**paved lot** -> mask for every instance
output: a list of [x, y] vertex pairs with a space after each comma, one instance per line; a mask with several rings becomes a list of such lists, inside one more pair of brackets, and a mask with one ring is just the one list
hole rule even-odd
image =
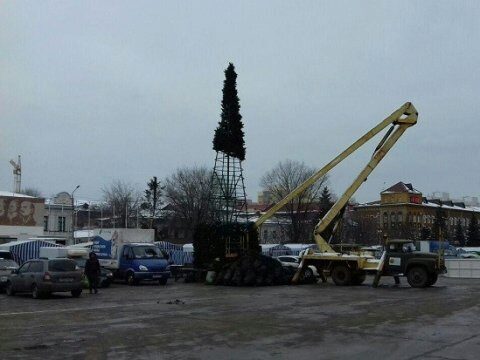
[[478, 359], [480, 352], [480, 280], [464, 280], [441, 278], [435, 287], [427, 289], [412, 289], [405, 285], [395, 287], [391, 279], [385, 278], [381, 287], [377, 289], [370, 288], [371, 279], [367, 279], [367, 285], [356, 287], [337, 287], [331, 284], [253, 288], [231, 288], [169, 282], [168, 286], [146, 285], [131, 288], [118, 283], [96, 295], [83, 294], [79, 300], [60, 295], [49, 299], [34, 300], [27, 296], [8, 297], [0, 294], [0, 359], [16, 358], [128, 359], [334, 359]]

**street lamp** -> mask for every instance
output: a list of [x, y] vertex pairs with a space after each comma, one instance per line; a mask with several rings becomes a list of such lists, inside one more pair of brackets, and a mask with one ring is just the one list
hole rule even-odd
[[71, 220], [72, 226], [71, 225], [72, 231], [71, 229], [72, 236], [72, 240], [73, 244], [75, 242], [74, 233], [75, 229], [74, 228], [74, 214], [75, 210], [74, 201], [74, 194], [76, 190], [81, 186], [79, 185], [77, 185], [74, 190], [73, 190], [71, 194], [72, 206], [72, 216]]

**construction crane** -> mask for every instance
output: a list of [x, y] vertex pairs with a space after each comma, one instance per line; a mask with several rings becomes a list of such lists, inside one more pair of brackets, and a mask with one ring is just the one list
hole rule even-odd
[[14, 184], [14, 190], [12, 190], [16, 193], [20, 193], [21, 189], [21, 157], [22, 156], [18, 155], [18, 159], [16, 163], [13, 159], [9, 161], [12, 166], [13, 166]]
[[[311, 265], [315, 266], [325, 282], [325, 274], [331, 274], [334, 281], [337, 285], [361, 284], [365, 279], [366, 273], [373, 273], [377, 275], [375, 280], [376, 284], [384, 272], [386, 254], [380, 261], [368, 255], [336, 252], [330, 245], [326, 235], [334, 233], [345, 207], [349, 200], [407, 129], [417, 123], [418, 113], [413, 104], [407, 102], [356, 141], [308, 179], [271, 208], [255, 222], [254, 226], [258, 229], [261, 225], [285, 205], [304, 191], [341, 162], [376, 135], [389, 126], [390, 127], [376, 147], [370, 160], [344, 193], [318, 223], [315, 228], [314, 235], [319, 251], [315, 252], [310, 250], [302, 256], [301, 263], [293, 279], [294, 284], [300, 279], [304, 270]], [[430, 264], [430, 259], [415, 263], [419, 268], [425, 265], [428, 270], [424, 275], [428, 278], [416, 283], [427, 286], [433, 284], [436, 280], [436, 274], [444, 270]], [[409, 269], [404, 268], [401, 275], [405, 275]], [[388, 275], [398, 276], [392, 272]], [[427, 267], [425, 261], [428, 261]]]

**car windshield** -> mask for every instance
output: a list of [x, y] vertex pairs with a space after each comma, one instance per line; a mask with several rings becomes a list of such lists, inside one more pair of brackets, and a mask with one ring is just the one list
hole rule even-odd
[[0, 259], [0, 270], [3, 269], [7, 269], [18, 268], [18, 266], [16, 262], [12, 260], [8, 259]]
[[148, 258], [163, 258], [163, 255], [159, 248], [158, 248], [154, 246], [136, 246], [132, 248], [135, 256], [135, 258], [139, 259], [139, 258], [143, 259]]
[[76, 265], [75, 261], [64, 259], [66, 260], [53, 260], [49, 261], [49, 263], [48, 270], [54, 272], [62, 272], [75, 271]]

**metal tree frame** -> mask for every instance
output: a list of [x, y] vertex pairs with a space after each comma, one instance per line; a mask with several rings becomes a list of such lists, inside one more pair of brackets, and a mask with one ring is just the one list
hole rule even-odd
[[[224, 225], [235, 224], [248, 221], [246, 194], [243, 173], [242, 160], [217, 150], [214, 169], [212, 175], [212, 188], [210, 200], [214, 214], [215, 221]], [[240, 240], [235, 240], [231, 238], [226, 238], [226, 248], [227, 254], [235, 251], [235, 248], [243, 248], [245, 244], [241, 244]], [[243, 220], [239, 221], [241, 216]]]

